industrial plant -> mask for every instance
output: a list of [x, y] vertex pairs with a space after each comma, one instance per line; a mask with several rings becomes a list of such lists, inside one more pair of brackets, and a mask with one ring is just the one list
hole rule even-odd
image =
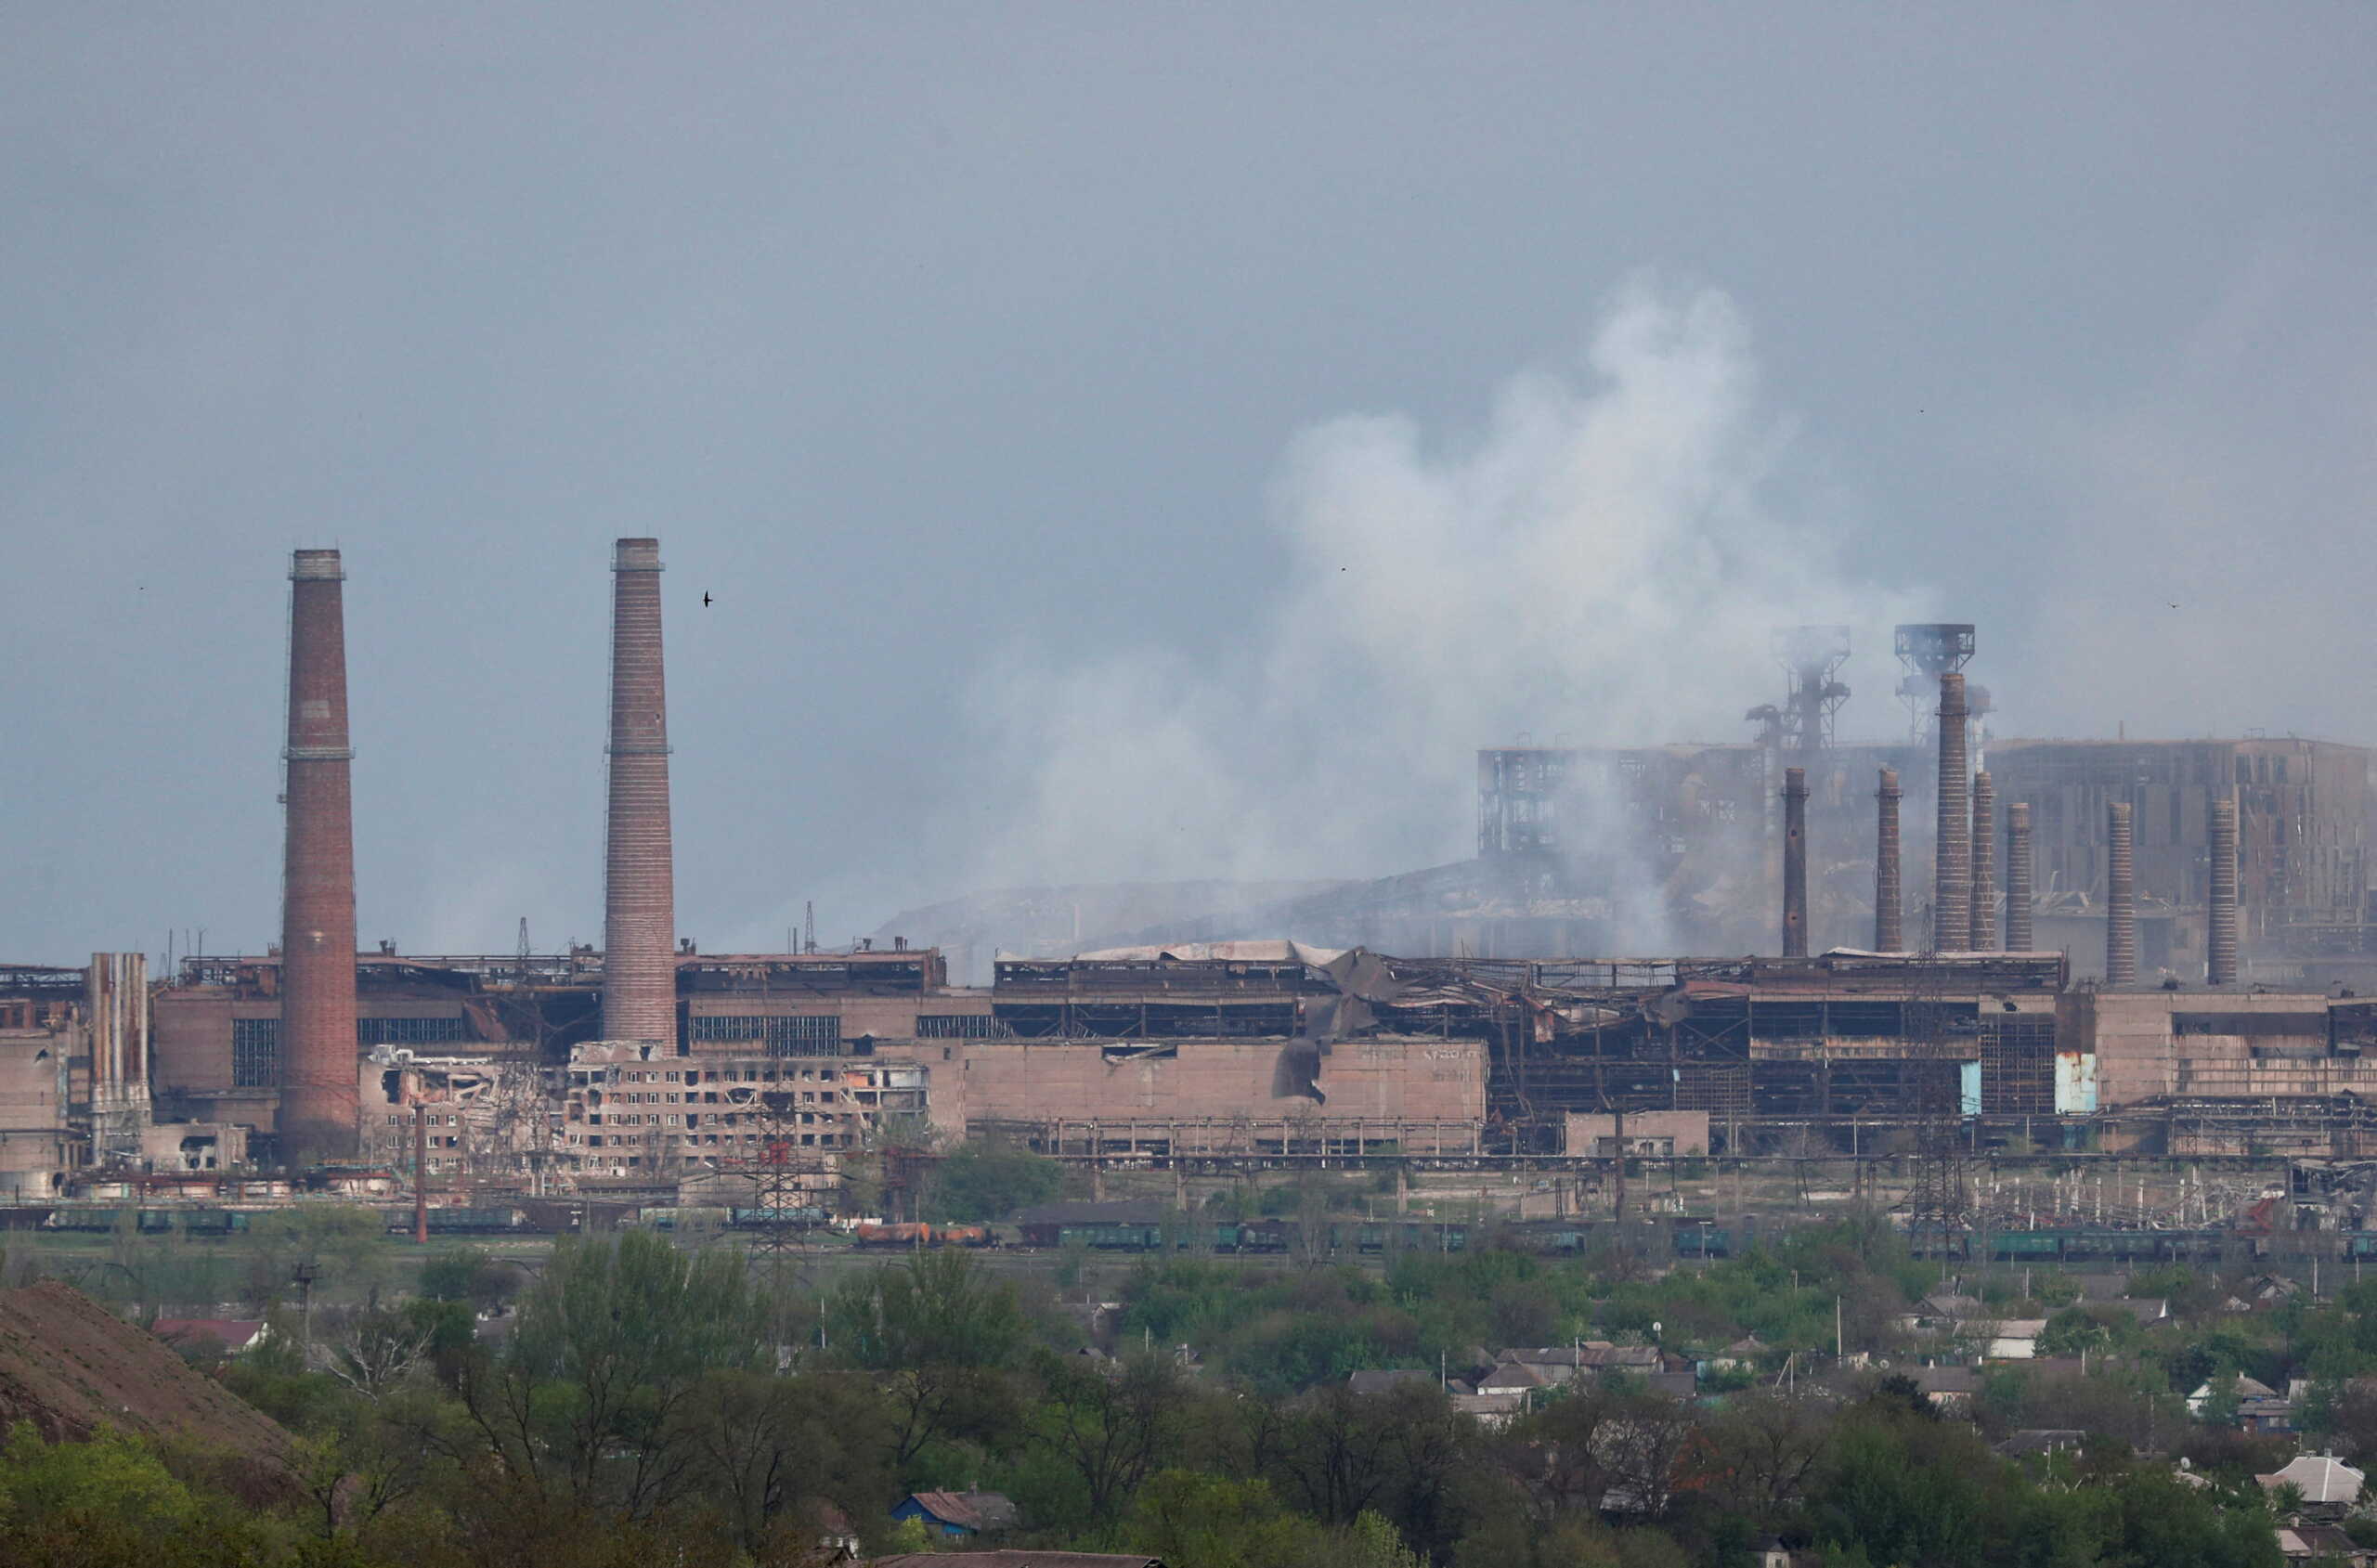
[[1530, 1173], [1578, 1196], [1642, 1160], [1895, 1162], [1909, 1226], [1968, 1225], [1986, 1208], [1984, 1162], [2150, 1160], [2266, 1170], [2377, 1158], [2376, 943], [2370, 914], [2371, 752], [2302, 738], [2070, 741], [1994, 735], [1991, 694], [1967, 680], [1980, 642], [1969, 624], [1897, 628], [1903, 738], [1861, 745], [1836, 737], [1851, 637], [1837, 626], [1776, 630], [1783, 700], [1748, 708], [1741, 741], [1617, 749], [1507, 745], [1479, 751], [1475, 857], [1378, 881], [1291, 888], [1046, 951], [952, 955], [897, 937], [764, 954], [703, 952], [675, 920], [659, 542], [626, 538], [614, 549], [603, 946], [472, 954], [359, 952], [341, 553], [301, 550], [290, 559], [283, 918], [279, 945], [259, 954], [189, 953], [155, 977], [140, 952], [0, 967], [0, 1182], [22, 1224], [135, 1192], [265, 1203], [327, 1189], [422, 1210], [595, 1203], [897, 1211], [935, 1158], [968, 1138], [994, 1137], [1079, 1166], [1209, 1176], [1268, 1166], [1383, 1163], [1409, 1173]]

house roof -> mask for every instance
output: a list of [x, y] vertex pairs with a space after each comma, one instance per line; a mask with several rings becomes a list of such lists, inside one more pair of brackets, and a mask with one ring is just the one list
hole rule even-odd
[[1924, 1393], [1968, 1393], [1977, 1391], [1980, 1386], [1979, 1376], [1971, 1368], [1951, 1366], [1929, 1366], [1917, 1369], [1914, 1374], [1914, 1381]]
[[1506, 1390], [1513, 1391], [1550, 1386], [1551, 1380], [1529, 1363], [1516, 1362], [1500, 1365], [1479, 1380], [1476, 1386], [1482, 1394]]
[[2052, 1453], [2062, 1449], [2079, 1446], [2085, 1441], [2085, 1432], [2074, 1429], [2024, 1429], [2014, 1432], [1995, 1445], [1996, 1453], [2008, 1456]]
[[2046, 1329], [2047, 1319], [2004, 1319], [1995, 1323], [1993, 1338], [2009, 1340], [2034, 1340]]
[[1975, 1318], [1983, 1315], [1985, 1308], [1979, 1299], [1967, 1295], [1942, 1292], [1926, 1296], [1917, 1305], [1916, 1312], [1922, 1315], [1955, 1318]]
[[914, 1502], [923, 1511], [944, 1523], [973, 1531], [993, 1531], [1010, 1528], [1020, 1521], [1018, 1507], [1005, 1495], [993, 1492], [957, 1492], [937, 1491], [912, 1494], [905, 1501]]
[[[2277, 1391], [2247, 1375], [2238, 1374], [2235, 1379], [2235, 1391], [2240, 1399], [2270, 1399], [2279, 1397]], [[2190, 1400], [2209, 1397], [2218, 1391], [2213, 1381], [2207, 1380], [2189, 1396]]]
[[1387, 1392], [1406, 1384], [1417, 1384], [1427, 1387], [1437, 1387], [1440, 1380], [1435, 1372], [1416, 1368], [1359, 1369], [1348, 1375], [1347, 1382], [1351, 1391], [1357, 1393], [1374, 1393]]
[[2334, 1525], [2303, 1523], [2280, 1527], [2277, 1533], [2281, 1552], [2288, 1556], [2318, 1557], [2332, 1556], [2349, 1562], [2358, 1559], [2364, 1550], [2344, 1531]]
[[2350, 1504], [2359, 1496], [2366, 1474], [2330, 1455], [2300, 1455], [2276, 1472], [2255, 1477], [2267, 1491], [2290, 1484], [2299, 1488], [2306, 1504]]
[[1518, 1391], [1461, 1393], [1452, 1395], [1451, 1402], [1455, 1411], [1473, 1416], [1517, 1414], [1524, 1406], [1524, 1394]]
[[1767, 1347], [1754, 1332], [1724, 1347], [1723, 1354], [1735, 1356], [1759, 1354], [1764, 1353]]

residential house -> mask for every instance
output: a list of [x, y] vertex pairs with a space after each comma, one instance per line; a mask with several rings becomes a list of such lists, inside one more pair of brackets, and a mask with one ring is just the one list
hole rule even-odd
[[2003, 1456], [2013, 1458], [2048, 1455], [2080, 1449], [2086, 1438], [2085, 1431], [2071, 1429], [2024, 1429], [2014, 1432], [1994, 1446], [1994, 1451]]
[[956, 1492], [934, 1491], [909, 1495], [890, 1510], [893, 1520], [921, 1519], [932, 1533], [953, 1539], [968, 1539], [1014, 1529], [1020, 1523], [1020, 1511], [1005, 1495], [992, 1492]]
[[2002, 1319], [1991, 1326], [1983, 1355], [1989, 1360], [2029, 1360], [2036, 1355], [2036, 1341], [2046, 1326], [2046, 1319]]
[[1955, 1366], [1927, 1366], [1913, 1372], [1913, 1380], [1931, 1407], [1946, 1412], [1963, 1412], [1981, 1387], [1980, 1377], [1972, 1368]]
[[[2251, 1377], [2240, 1374], [2234, 1378], [2233, 1394], [2241, 1402], [2248, 1399], [2267, 1400], [2280, 1397], [2277, 1391]], [[2226, 1381], [2207, 1380], [2187, 1397], [2186, 1404], [2190, 1414], [2201, 1419], [2205, 1408], [2227, 1386]]]
[[1527, 1362], [1507, 1362], [1497, 1366], [1477, 1381], [1476, 1390], [1479, 1394], [1514, 1394], [1524, 1398], [1531, 1395], [1535, 1391], [1558, 1386], [1541, 1370]]
[[2275, 1531], [2280, 1550], [2289, 1562], [2333, 1562], [2347, 1564], [2351, 1568], [2367, 1568], [2377, 1563], [2377, 1551], [2360, 1546], [2343, 1530], [2332, 1524], [2298, 1523], [2279, 1525]]
[[2359, 1498], [2366, 1474], [2330, 1455], [2299, 1455], [2276, 1472], [2255, 1477], [2265, 1490], [2273, 1493], [2289, 1484], [2296, 1488], [2302, 1498], [2302, 1510], [2306, 1516], [2328, 1518], [2339, 1517]]
[[1449, 1396], [1454, 1411], [1469, 1416], [1487, 1431], [1496, 1431], [1508, 1425], [1526, 1411], [1528, 1396], [1523, 1393], [1455, 1393]]
[[2235, 1423], [2241, 1431], [2259, 1435], [2289, 1435], [2298, 1430], [2298, 1411], [2293, 1402], [2282, 1396], [2267, 1398], [2240, 1398]]
[[1408, 1384], [1435, 1388], [1442, 1386], [1443, 1380], [1436, 1372], [1417, 1368], [1357, 1369], [1347, 1378], [1349, 1390], [1356, 1394], [1377, 1394], [1388, 1393]]
[[1777, 1537], [1768, 1537], [1754, 1548], [1750, 1561], [1755, 1568], [1822, 1568], [1825, 1559], [1822, 1552], [1790, 1549]]

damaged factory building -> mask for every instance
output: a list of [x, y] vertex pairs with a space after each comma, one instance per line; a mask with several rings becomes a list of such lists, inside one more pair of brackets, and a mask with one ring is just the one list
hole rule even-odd
[[[677, 930], [658, 542], [629, 538], [614, 545], [603, 945], [474, 955], [357, 949], [342, 560], [320, 550], [292, 557], [282, 941], [262, 955], [187, 955], [154, 982], [139, 954], [98, 954], [86, 968], [0, 968], [0, 1184], [21, 1204], [59, 1199], [88, 1175], [333, 1172], [355, 1191], [436, 1190], [444, 1202], [576, 1195], [703, 1204], [762, 1170], [780, 1201], [829, 1211], [864, 1167], [895, 1188], [906, 1165], [968, 1136], [994, 1135], [1066, 1160], [1217, 1172], [1252, 1164], [1366, 1159], [1463, 1166], [1635, 1158], [1893, 1157], [1949, 1125], [1969, 1150], [2361, 1158], [2377, 1154], [2377, 929], [2370, 921], [2371, 753], [2300, 739], [2080, 742], [1995, 737], [1991, 693], [1968, 680], [1975, 628], [1948, 623], [1897, 628], [1905, 731], [1882, 744], [1838, 738], [1850, 636], [1833, 626], [1776, 632], [1784, 700], [1749, 707], [1746, 740], [1635, 747], [1492, 747], [1478, 753], [1477, 855], [1378, 881], [1227, 892], [1200, 916], [1175, 897], [1157, 924], [1073, 934], [1059, 954], [1005, 952], [954, 979], [941, 946], [887, 938], [842, 952], [708, 954]], [[1634, 951], [1739, 956], [1597, 958]]]

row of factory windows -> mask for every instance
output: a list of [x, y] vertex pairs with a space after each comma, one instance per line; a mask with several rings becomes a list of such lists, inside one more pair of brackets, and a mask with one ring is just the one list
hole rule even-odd
[[[661, 1113], [613, 1113], [592, 1112], [585, 1118], [586, 1122], [593, 1125], [674, 1126], [716, 1125], [734, 1126], [746, 1119], [734, 1113], [692, 1113], [683, 1115]], [[801, 1112], [797, 1115], [800, 1125], [816, 1125], [821, 1120], [831, 1124], [840, 1119], [832, 1113]], [[750, 1121], [768, 1120], [755, 1116]]]
[[847, 1073], [835, 1068], [794, 1069], [739, 1067], [640, 1071], [611, 1068], [573, 1069], [569, 1077], [573, 1087], [586, 1088], [605, 1083], [682, 1083], [687, 1086], [713, 1083], [794, 1082], [838, 1083], [846, 1080], [871, 1087], [892, 1080], [891, 1070], [854, 1069]]
[[[281, 1020], [278, 1017], [232, 1019], [232, 1081], [234, 1087], [271, 1087], [279, 1082]], [[465, 1043], [471, 1039], [466, 1019], [448, 1017], [402, 1017], [357, 1019], [357, 1046], [364, 1049], [389, 1044], [430, 1044]]]
[[[688, 1147], [717, 1147], [790, 1141], [777, 1134], [683, 1133], [677, 1135], [679, 1142]], [[799, 1134], [799, 1146], [812, 1147], [846, 1147], [854, 1142], [847, 1134]], [[645, 1147], [649, 1135], [609, 1134], [609, 1147], [616, 1148]], [[597, 1148], [605, 1147], [606, 1134], [569, 1134], [566, 1140], [568, 1144]], [[629, 1156], [624, 1162], [632, 1166], [641, 1162], [638, 1157]]]

